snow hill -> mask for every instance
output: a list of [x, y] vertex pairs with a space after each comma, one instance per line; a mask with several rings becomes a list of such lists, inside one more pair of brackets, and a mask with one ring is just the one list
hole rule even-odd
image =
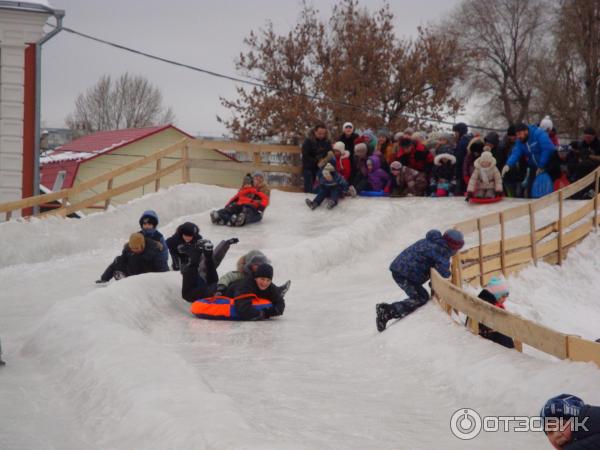
[[[0, 224], [0, 334], [7, 366], [0, 369], [0, 449], [375, 449], [550, 448], [543, 433], [483, 433], [471, 441], [462, 441], [450, 435], [450, 418], [457, 409], [471, 407], [483, 415], [535, 416], [546, 399], [562, 392], [576, 393], [590, 403], [600, 404], [600, 371], [592, 364], [562, 362], [537, 352], [519, 354], [469, 334], [432, 302], [380, 335], [374, 324], [374, 303], [404, 297], [390, 276], [388, 266], [395, 254], [434, 227], [443, 229], [464, 219], [510, 206], [508, 202], [474, 208], [460, 199], [355, 199], [342, 202], [334, 211], [307, 210], [303, 195], [274, 191], [263, 223], [238, 229], [211, 226], [207, 211], [221, 206], [234, 192], [228, 189], [191, 184], [168, 189], [82, 220], [47, 219]], [[107, 288], [95, 288], [94, 281], [118, 253], [145, 208], [158, 211], [161, 231], [168, 237], [183, 220], [196, 221], [203, 235], [215, 242], [233, 236], [241, 238], [220, 267], [220, 273], [233, 268], [238, 257], [252, 248], [262, 249], [274, 262], [276, 283], [292, 279], [285, 316], [263, 323], [210, 322], [193, 318], [180, 295], [180, 273], [149, 274], [111, 283]], [[598, 276], [600, 239], [593, 234], [571, 254], [562, 268], [539, 264], [510, 279], [511, 297], [507, 308], [559, 330], [594, 339], [599, 338], [600, 306], [594, 294], [600, 287]]]

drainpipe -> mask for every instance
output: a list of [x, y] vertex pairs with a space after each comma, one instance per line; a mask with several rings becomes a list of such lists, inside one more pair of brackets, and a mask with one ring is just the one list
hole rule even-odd
[[[40, 183], [40, 149], [41, 127], [41, 74], [42, 52], [42, 45], [62, 30], [62, 21], [65, 15], [64, 10], [55, 10], [48, 8], [48, 12], [52, 13], [56, 20], [56, 27], [50, 32], [42, 37], [36, 44], [36, 69], [35, 84], [35, 125], [34, 148], [34, 163], [33, 196], [39, 195], [40, 191], [39, 187]], [[39, 214], [39, 206], [34, 206], [34, 214]]]

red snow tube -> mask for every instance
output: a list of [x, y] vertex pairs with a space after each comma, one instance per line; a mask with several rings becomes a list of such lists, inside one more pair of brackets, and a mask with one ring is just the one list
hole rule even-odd
[[233, 298], [222, 296], [216, 296], [197, 300], [191, 304], [190, 311], [198, 318], [218, 320], [241, 320], [236, 309], [236, 302], [250, 299], [252, 307], [258, 311], [266, 309], [273, 305], [269, 300], [259, 298], [254, 294], [246, 294]]
[[477, 204], [484, 204], [495, 203], [501, 201], [503, 198], [503, 196], [495, 196], [497, 197], [487, 198], [481, 198], [471, 197], [469, 200], [470, 203]]

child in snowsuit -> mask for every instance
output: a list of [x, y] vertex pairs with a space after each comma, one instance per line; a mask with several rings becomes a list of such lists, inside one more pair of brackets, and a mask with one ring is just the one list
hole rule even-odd
[[[508, 286], [506, 280], [501, 276], [493, 276], [477, 297], [501, 309], [505, 309], [504, 304], [509, 295]], [[479, 324], [479, 335], [486, 339], [490, 340], [510, 349], [514, 348], [514, 343], [512, 338], [501, 333], [497, 332], [482, 324]]]
[[433, 267], [445, 278], [450, 277], [450, 259], [464, 244], [462, 232], [452, 229], [448, 230], [443, 234], [438, 230], [433, 229], [427, 233], [425, 239], [421, 239], [404, 250], [394, 259], [390, 266], [393, 279], [408, 296], [408, 299], [390, 304], [382, 303], [376, 305], [376, 323], [378, 331], [384, 331], [389, 320], [406, 316], [425, 304], [430, 298], [429, 294], [422, 285], [430, 279], [430, 272]]
[[540, 416], [544, 421], [544, 430], [549, 441], [554, 448], [560, 450], [583, 450], [600, 449], [600, 407], [587, 404], [580, 398], [570, 394], [562, 394], [548, 400], [540, 412]]
[[162, 255], [163, 251], [161, 243], [146, 237], [142, 233], [138, 232], [131, 235], [120, 256], [116, 257], [114, 261], [109, 265], [102, 275], [100, 279], [95, 282], [98, 284], [104, 284], [111, 280], [113, 277], [117, 280], [130, 276], [151, 272], [165, 272], [169, 270], [167, 262]]
[[162, 247], [162, 255], [168, 265], [168, 251], [166, 243], [163, 235], [157, 229], [159, 221], [157, 213], [153, 210], [146, 210], [142, 215], [139, 220], [140, 228], [141, 228], [140, 232], [147, 238], [154, 240], [160, 243]]
[[369, 190], [374, 191], [384, 191], [388, 186], [391, 180], [390, 175], [385, 170], [381, 168], [381, 161], [380, 157], [374, 154], [367, 159], [368, 180], [369, 186]]
[[254, 177], [248, 174], [244, 177], [242, 187], [235, 196], [230, 199], [224, 209], [212, 211], [210, 214], [211, 220], [213, 224], [222, 225], [239, 226], [261, 220], [264, 209], [268, 206], [269, 200], [269, 194], [265, 185], [261, 181], [265, 176], [257, 172]]
[[258, 320], [267, 319], [271, 317], [282, 315], [285, 308], [285, 303], [279, 289], [272, 283], [273, 273], [273, 267], [263, 262], [252, 275], [245, 278], [230, 285], [226, 292], [226, 296], [233, 298], [245, 294], [255, 294], [257, 297], [271, 301], [273, 306], [260, 312], [253, 308], [250, 300], [245, 304], [236, 301], [236, 309], [239, 316], [242, 320]]
[[475, 169], [474, 162], [480, 157], [484, 150], [485, 145], [484, 140], [478, 136], [471, 139], [468, 143], [467, 148], [467, 152], [464, 159], [462, 167], [458, 167], [457, 170], [461, 172], [463, 177], [464, 185], [468, 185], [470, 179]]
[[350, 183], [352, 167], [351, 168], [350, 152], [346, 150], [344, 142], [339, 141], [334, 144], [333, 148], [333, 152], [335, 156], [335, 168], [338, 173], [342, 176], [347, 183]]
[[497, 196], [502, 196], [503, 192], [502, 179], [500, 172], [496, 166], [496, 160], [489, 151], [484, 151], [474, 164], [475, 168], [469, 181], [467, 189], [467, 199], [472, 197], [481, 198], [493, 198]]
[[456, 189], [456, 157], [449, 153], [439, 153], [434, 159], [434, 166], [432, 171], [432, 175], [430, 183], [430, 191], [432, 197], [440, 197], [453, 196]]
[[390, 164], [391, 176], [391, 180], [385, 191], [394, 197], [415, 196], [424, 196], [427, 188], [427, 178], [425, 174], [417, 171], [401, 164], [399, 161], [395, 161]]
[[313, 210], [320, 206], [323, 201], [328, 198], [327, 209], [331, 209], [335, 207], [343, 193], [349, 191], [349, 187], [344, 179], [335, 169], [331, 163], [327, 163], [318, 173], [318, 179], [319, 183], [316, 196], [313, 200], [307, 199], [305, 201], [308, 207]]

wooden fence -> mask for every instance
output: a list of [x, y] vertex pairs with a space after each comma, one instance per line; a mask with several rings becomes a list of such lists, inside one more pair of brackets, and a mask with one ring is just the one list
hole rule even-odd
[[[83, 209], [99, 207], [107, 210], [113, 198], [153, 182], [155, 191], [160, 189], [162, 178], [174, 173], [180, 173], [179, 182], [184, 183], [190, 182], [190, 169], [195, 168], [249, 172], [257, 171], [296, 174], [302, 173], [300, 167], [282, 164], [270, 164], [262, 162], [262, 154], [300, 154], [300, 148], [291, 146], [250, 144], [231, 141], [216, 141], [185, 138], [169, 146], [140, 159], [78, 184], [71, 188], [7, 203], [0, 204], [0, 214], [4, 213], [6, 221], [10, 219], [14, 211], [23, 211], [58, 201], [58, 207], [36, 215], [37, 217], [58, 216], [65, 217]], [[224, 153], [242, 153], [252, 155], [252, 162], [240, 162], [235, 159], [221, 161], [190, 158], [194, 150], [214, 150]], [[115, 179], [128, 173], [154, 163], [154, 169], [151, 173], [117, 186]], [[292, 186], [274, 186], [274, 188], [291, 191], [299, 191], [299, 188]], [[74, 197], [88, 192], [92, 195], [82, 200], [71, 202]], [[103, 192], [98, 192], [99, 188], [104, 188]]]
[[[540, 199], [498, 212], [492, 213], [456, 224], [454, 228], [463, 232], [466, 237], [475, 233], [477, 244], [457, 254], [452, 260], [452, 281], [444, 280], [436, 271], [432, 270], [432, 290], [443, 309], [450, 314], [460, 312], [468, 318], [469, 329], [477, 334], [481, 323], [508, 336], [512, 337], [518, 350], [525, 344], [559, 358], [577, 361], [593, 362], [600, 366], [600, 344], [556, 331], [523, 318], [513, 313], [495, 307], [462, 290], [463, 282], [482, 286], [495, 274], [509, 275], [541, 260], [554, 264], [562, 264], [568, 251], [598, 227], [599, 178], [600, 168], [592, 173], [573, 184]], [[566, 199], [591, 186], [594, 190], [593, 198], [568, 204], [578, 206], [572, 212], [565, 214]], [[514, 223], [524, 217], [529, 232], [525, 234], [507, 237], [507, 229], [525, 225]], [[544, 218], [551, 208], [555, 208], [557, 218], [541, 226], [537, 226]], [[497, 232], [497, 237], [488, 242], [484, 242], [484, 230], [488, 235]], [[511, 221], [515, 227], [506, 226]]]

